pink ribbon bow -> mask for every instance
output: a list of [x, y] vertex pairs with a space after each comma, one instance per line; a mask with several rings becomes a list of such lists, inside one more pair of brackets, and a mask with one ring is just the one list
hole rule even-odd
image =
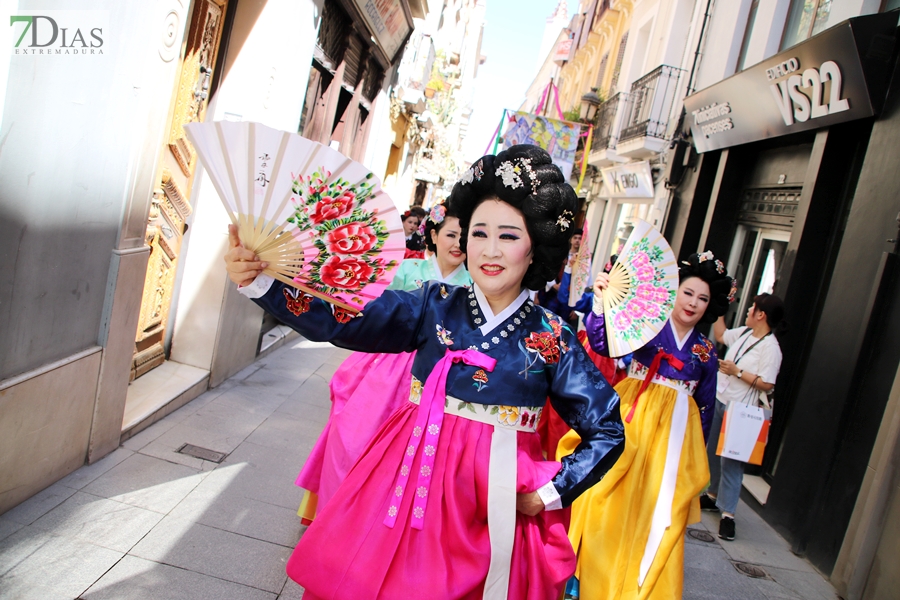
[[447, 375], [453, 362], [461, 362], [492, 371], [496, 364], [496, 360], [475, 350], [447, 350], [444, 357], [439, 360], [426, 380], [417, 414], [415, 426], [410, 436], [404, 459], [391, 492], [391, 501], [384, 524], [392, 529], [395, 525], [401, 502], [408, 485], [414, 459], [424, 437], [425, 446], [415, 490], [411, 527], [419, 530], [423, 529], [425, 512], [444, 413]]

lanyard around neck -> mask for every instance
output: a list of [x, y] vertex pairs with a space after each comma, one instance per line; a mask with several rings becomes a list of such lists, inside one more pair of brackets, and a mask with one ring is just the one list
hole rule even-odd
[[[773, 332], [770, 331], [761, 338], [754, 343], [742, 353], [741, 352], [746, 344], [752, 336], [748, 336], [744, 341], [739, 349], [737, 350], [735, 359], [734, 361], [735, 365], [745, 356], [751, 351], [767, 337]], [[752, 329], [748, 328], [747, 332], [752, 334]]]

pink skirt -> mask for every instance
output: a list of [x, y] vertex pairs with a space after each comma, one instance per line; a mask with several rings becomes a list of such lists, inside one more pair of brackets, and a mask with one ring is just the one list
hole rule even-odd
[[[287, 574], [306, 589], [304, 598], [338, 600], [415, 598], [441, 600], [480, 599], [490, 562], [491, 551], [487, 519], [488, 469], [493, 426], [448, 414], [444, 415], [423, 528], [417, 531], [409, 526], [414, 494], [404, 494], [394, 528], [384, 525], [395, 479], [415, 423], [417, 406], [408, 402], [386, 421], [335, 494], [336, 501], [325, 506], [300, 540], [287, 565]], [[513, 600], [557, 600], [575, 568], [575, 556], [567, 537], [568, 509], [542, 512], [533, 518], [517, 512], [508, 599]], [[538, 433], [518, 432], [517, 469], [517, 493], [532, 492], [552, 479], [560, 467], [559, 462], [543, 461]], [[417, 472], [423, 455], [419, 453], [413, 464], [413, 472]]]
[[331, 498], [378, 429], [398, 408], [408, 402], [411, 379], [411, 370], [416, 352], [395, 354], [373, 354], [357, 352], [349, 356], [336, 371], [330, 383], [332, 405], [329, 419], [296, 480], [296, 485], [317, 494], [319, 513]]

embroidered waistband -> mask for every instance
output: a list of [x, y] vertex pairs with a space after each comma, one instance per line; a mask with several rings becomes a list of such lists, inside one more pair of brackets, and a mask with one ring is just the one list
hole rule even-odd
[[[444, 413], [494, 426], [528, 432], [535, 432], [538, 424], [543, 407], [494, 405], [488, 405], [464, 401], [450, 396], [446, 396]], [[421, 396], [421, 383], [413, 376], [409, 400], [414, 404], [419, 404]]]
[[[675, 390], [680, 391], [692, 396], [697, 388], [698, 382], [693, 380], [680, 380], [669, 378], [662, 376], [657, 373], [650, 382], [653, 383], [663, 385]], [[642, 381], [646, 379], [649, 368], [634, 359], [629, 366], [628, 376]]]

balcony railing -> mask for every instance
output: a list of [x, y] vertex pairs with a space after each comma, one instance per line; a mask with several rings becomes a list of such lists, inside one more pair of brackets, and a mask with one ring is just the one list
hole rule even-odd
[[622, 109], [626, 102], [627, 94], [623, 92], [615, 95], [600, 105], [595, 120], [596, 123], [593, 135], [594, 140], [592, 144], [593, 148], [599, 150], [607, 148], [614, 148], [619, 134], [621, 120], [623, 113]]
[[634, 82], [628, 95], [625, 108], [625, 119], [619, 140], [623, 141], [640, 137], [666, 138], [669, 116], [679, 91], [679, 84], [684, 70], [665, 65], [662, 65]]

